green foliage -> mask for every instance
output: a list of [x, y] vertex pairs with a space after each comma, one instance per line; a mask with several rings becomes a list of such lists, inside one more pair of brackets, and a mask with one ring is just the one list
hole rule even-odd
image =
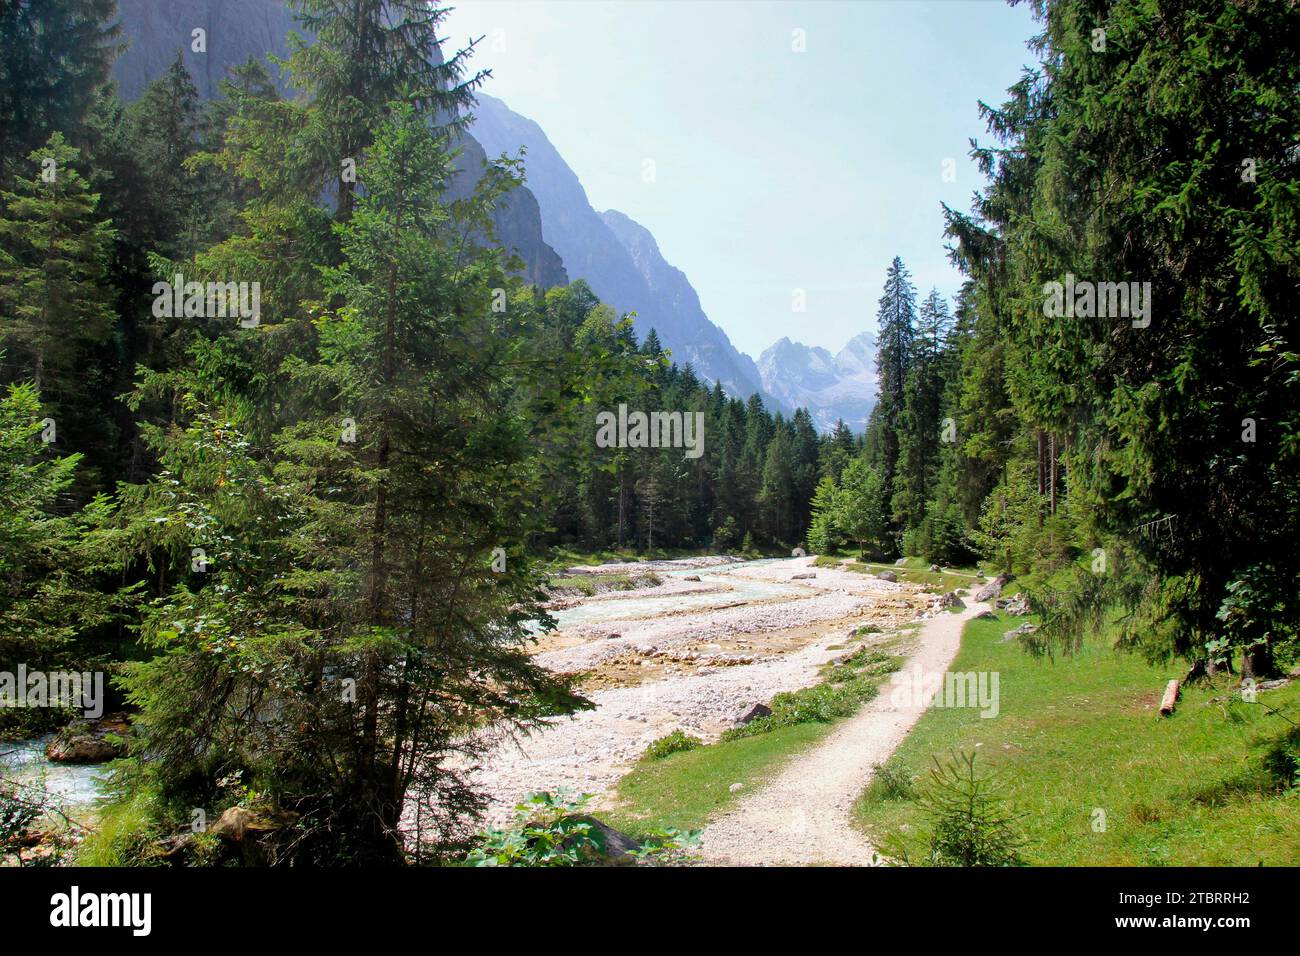
[[917, 793], [913, 777], [907, 768], [891, 760], [883, 764], [878, 764], [873, 768], [872, 781], [868, 789], [867, 796], [872, 799], [887, 801], [903, 801], [916, 799]]
[[[1017, 829], [1019, 817], [1008, 809], [995, 779], [978, 775], [975, 769], [975, 753], [960, 753], [944, 765], [936, 759], [928, 784], [918, 799], [929, 822], [929, 852], [922, 865], [935, 866], [987, 867], [1020, 866], [1024, 862], [1019, 853], [1024, 841]], [[909, 864], [904, 851], [902, 861]]]
[[[535, 867], [566, 867], [602, 864], [609, 852], [604, 835], [594, 819], [580, 812], [591, 796], [587, 793], [577, 796], [561, 793], [535, 793], [515, 807], [515, 823], [510, 829], [489, 829], [481, 838], [480, 844], [465, 857], [465, 865], [484, 867], [512, 866]], [[636, 862], [648, 865], [669, 865], [684, 862], [689, 847], [698, 842], [699, 831], [682, 831], [668, 826], [650, 829], [641, 838], [639, 846], [629, 853]]]
[[12, 783], [0, 777], [0, 854], [27, 832], [29, 826], [41, 816], [43, 808], [39, 803], [31, 800], [29, 796]]
[[576, 797], [563, 793], [536, 793], [515, 807], [515, 825], [509, 829], [490, 829], [484, 834], [481, 844], [464, 859], [467, 865], [484, 867], [507, 866], [552, 867], [578, 866], [602, 854], [604, 850], [602, 837], [589, 821], [577, 815], [590, 797], [588, 793]]
[[679, 729], [654, 741], [646, 748], [641, 759], [646, 760], [659, 760], [669, 755], [694, 749], [702, 745], [702, 740]]
[[835, 496], [835, 525], [847, 539], [858, 545], [860, 554], [865, 555], [868, 549], [892, 550], [889, 540], [889, 525], [887, 517], [887, 483], [885, 473], [871, 466], [865, 459], [859, 457], [849, 462], [841, 475], [841, 485]]
[[[36, 388], [28, 384], [12, 385], [0, 400], [0, 669], [12, 672], [20, 662], [33, 670], [67, 667], [81, 669], [103, 659], [92, 645], [75, 646], [78, 635], [91, 635], [117, 619], [117, 608], [95, 573], [108, 563], [95, 527], [107, 510], [107, 503], [100, 498], [78, 512], [70, 512], [68, 501], [80, 459], [80, 455], [53, 456], [41, 437], [48, 427]], [[8, 733], [37, 731], [63, 716], [61, 710], [6, 708], [0, 714], [0, 729]]]
[[[1174, 653], [1197, 657], [1220, 629], [1219, 613], [1231, 584], [1248, 574], [1272, 577], [1268, 591], [1294, 592], [1300, 569], [1293, 542], [1300, 506], [1296, 490], [1300, 379], [1290, 294], [1300, 265], [1300, 218], [1295, 217], [1300, 170], [1295, 161], [1298, 9], [1192, 0], [1169, 14], [1137, 0], [1105, 4], [1106, 51], [1093, 51], [1087, 26], [1099, 22], [1093, 4], [1069, 0], [1034, 7], [1043, 31], [1035, 42], [1046, 66], [1027, 70], [1001, 108], [982, 108], [998, 147], [977, 147], [972, 154], [992, 181], [968, 216], [947, 210], [955, 259], [975, 281], [974, 352], [964, 353], [962, 408], [984, 411], [985, 428], [967, 439], [965, 452], [979, 462], [996, 462], [994, 438], [1009, 419], [1019, 432], [1012, 447], [1007, 529], [984, 523], [1004, 567], [1037, 560], [1039, 522], [1068, 502], [1075, 531], [1065, 548], [1123, 551], [1129, 564], [1092, 598], [1130, 611], [1124, 640], [1156, 656]], [[1085, 282], [1147, 282], [1151, 291], [1147, 316], [1052, 317], [1044, 306], [1046, 284], [1069, 276]], [[1293, 640], [1283, 606], [1266, 600], [1255, 607], [1256, 625], [1286, 643]], [[1078, 627], [1095, 615], [1067, 614], [1045, 622], [1059, 647], [1077, 645]], [[1045, 547], [1049, 570], [1061, 557], [1049, 528]], [[1257, 638], [1235, 628], [1232, 641], [1252, 647]]]
[[771, 715], [758, 717], [745, 724], [725, 730], [721, 739], [730, 741], [770, 732], [776, 729], [809, 723], [830, 723], [854, 714], [862, 704], [877, 696], [881, 680], [900, 666], [899, 659], [870, 648], [861, 648], [842, 663], [842, 667], [830, 670], [825, 681], [796, 691], [778, 693], [770, 702]]

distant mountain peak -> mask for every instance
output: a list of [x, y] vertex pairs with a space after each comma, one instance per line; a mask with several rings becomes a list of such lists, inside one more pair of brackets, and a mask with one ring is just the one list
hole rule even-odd
[[829, 432], [841, 418], [856, 432], [863, 431], [876, 397], [874, 361], [875, 344], [869, 332], [855, 335], [835, 356], [821, 346], [813, 348], [784, 336], [763, 352], [758, 364], [765, 388], [793, 407], [807, 407], [819, 431]]

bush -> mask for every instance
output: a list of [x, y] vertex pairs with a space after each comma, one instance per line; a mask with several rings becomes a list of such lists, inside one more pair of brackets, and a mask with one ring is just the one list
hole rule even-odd
[[[490, 829], [482, 836], [480, 845], [468, 854], [464, 861], [465, 865], [485, 867], [510, 866], [562, 867], [600, 864], [606, 857], [605, 838], [596, 825], [594, 818], [578, 815], [591, 795], [583, 794], [576, 797], [562, 793], [535, 793], [516, 807], [515, 826], [505, 830]], [[698, 831], [684, 832], [669, 828], [652, 831], [630, 855], [639, 863], [656, 864], [680, 862], [688, 846], [698, 841]]]
[[877, 696], [880, 678], [898, 668], [900, 661], [876, 650], [863, 648], [845, 661], [844, 666], [833, 671], [826, 682], [792, 692], [776, 694], [769, 705], [773, 712], [770, 716], [756, 718], [747, 724], [727, 730], [722, 735], [722, 740], [734, 740], [765, 733], [778, 728], [807, 723], [827, 723], [854, 714], [861, 705]]
[[572, 816], [591, 798], [588, 793], [575, 798], [563, 793], [536, 793], [515, 807], [515, 826], [505, 830], [491, 829], [484, 834], [480, 845], [467, 856], [465, 862], [472, 866], [519, 866], [558, 867], [579, 865], [592, 855], [599, 855], [603, 850], [603, 843], [593, 833], [592, 824]]
[[[994, 867], [1025, 865], [1019, 853], [1024, 843], [1017, 830], [1018, 816], [1006, 808], [1006, 800], [1000, 796], [998, 783], [991, 777], [980, 778], [975, 771], [975, 753], [962, 753], [944, 767], [936, 758], [929, 785], [918, 799], [930, 824], [928, 853], [923, 865], [931, 866]], [[902, 862], [909, 863], [905, 850], [900, 855]]]
[[912, 800], [917, 796], [912, 776], [905, 767], [890, 762], [875, 765], [869, 793], [876, 799], [882, 801], [895, 801]]
[[698, 738], [687, 734], [679, 729], [652, 742], [646, 749], [642, 756], [642, 760], [659, 760], [671, 754], [695, 749], [702, 745], [702, 741]]

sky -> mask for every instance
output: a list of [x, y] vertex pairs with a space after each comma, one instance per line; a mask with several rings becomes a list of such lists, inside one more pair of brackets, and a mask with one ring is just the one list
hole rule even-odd
[[[471, 63], [492, 73], [482, 89], [539, 124], [581, 181], [595, 210], [618, 209], [651, 230], [666, 260], [686, 272], [708, 316], [724, 329], [737, 347], [755, 357], [782, 336], [836, 352], [855, 334], [872, 330], [886, 270], [894, 255], [902, 257], [922, 297], [933, 287], [951, 299], [962, 279], [946, 258], [941, 201], [965, 212], [984, 180], [968, 157], [970, 138], [992, 142], [977, 114], [977, 100], [997, 105], [1032, 57], [1025, 43], [1037, 29], [1026, 5], [1011, 7], [997, 0], [497, 0], [449, 0], [446, 53], [482, 36]], [[803, 293], [804, 311], [796, 311], [797, 289]]]

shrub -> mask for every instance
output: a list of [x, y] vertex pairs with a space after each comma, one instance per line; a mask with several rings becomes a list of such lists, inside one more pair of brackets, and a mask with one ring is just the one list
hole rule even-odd
[[[467, 865], [485, 867], [508, 866], [564, 867], [596, 864], [604, 860], [606, 853], [605, 837], [598, 828], [594, 819], [578, 813], [592, 795], [584, 794], [575, 797], [564, 792], [534, 794], [516, 806], [515, 823], [510, 829], [490, 829], [482, 836], [480, 845], [469, 853], [463, 862]], [[698, 841], [699, 831], [682, 831], [666, 828], [653, 831], [642, 838], [640, 846], [629, 854], [638, 862], [654, 865], [681, 861], [688, 847]]]
[[[1018, 816], [1007, 808], [998, 783], [991, 777], [980, 777], [975, 771], [975, 753], [962, 753], [944, 766], [936, 758], [929, 785], [921, 795], [919, 801], [930, 824], [928, 853], [923, 865], [935, 866], [992, 867], [1025, 865], [1019, 853], [1024, 843], [1017, 830]], [[903, 863], [910, 863], [904, 851], [900, 855]]]
[[465, 862], [472, 866], [520, 866], [559, 867], [580, 865], [587, 857], [602, 853], [603, 845], [590, 823], [573, 816], [590, 798], [589, 793], [575, 797], [562, 793], [535, 793], [515, 808], [515, 826], [504, 830], [490, 829], [485, 833], [479, 846], [469, 853]]
[[891, 762], [874, 765], [870, 794], [876, 799], [882, 801], [896, 801], [911, 800], [915, 798], [916, 792], [912, 776], [905, 767]]
[[687, 734], [679, 729], [654, 741], [648, 746], [642, 756], [642, 760], [658, 760], [674, 753], [692, 750], [702, 745], [702, 741], [698, 738]]

